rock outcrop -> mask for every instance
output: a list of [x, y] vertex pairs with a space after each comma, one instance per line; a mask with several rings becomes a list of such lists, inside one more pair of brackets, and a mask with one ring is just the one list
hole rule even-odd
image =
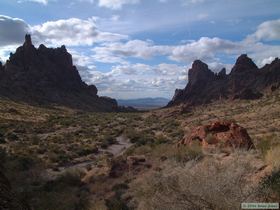
[[68, 53], [64, 45], [59, 48], [48, 48], [41, 44], [37, 50], [32, 43], [30, 35], [26, 35], [24, 44], [18, 48], [15, 53], [11, 53], [10, 57], [4, 66], [0, 65], [0, 95], [15, 100], [19, 100], [30, 103], [41, 104], [56, 104], [74, 108], [96, 111], [113, 111], [117, 110], [117, 100], [105, 97], [99, 97], [97, 94], [97, 88], [93, 85], [88, 85], [83, 82], [76, 67], [73, 64], [71, 54]]
[[255, 148], [251, 138], [248, 134], [246, 129], [231, 121], [217, 121], [210, 124], [202, 126], [197, 127], [192, 130], [190, 134], [186, 135], [179, 143], [179, 145], [191, 145], [196, 142], [204, 147], [217, 146], [223, 148], [243, 148], [248, 150]]
[[216, 100], [225, 99], [257, 99], [263, 96], [263, 94], [275, 90], [280, 87], [280, 60], [277, 58], [271, 63], [259, 69], [256, 65], [247, 55], [243, 54], [237, 60], [229, 75], [227, 75], [225, 68], [216, 74], [211, 71], [206, 64], [198, 60], [194, 61], [192, 67], [188, 73], [188, 83], [185, 88], [181, 90], [179, 89], [176, 90], [173, 98], [166, 107], [182, 104], [189, 106], [199, 105], [209, 103]]

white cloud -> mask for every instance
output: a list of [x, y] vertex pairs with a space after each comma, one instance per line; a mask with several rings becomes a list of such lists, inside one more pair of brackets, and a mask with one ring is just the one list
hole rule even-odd
[[119, 42], [106, 43], [101, 46], [97, 47], [96, 46], [93, 50], [95, 53], [96, 58], [100, 57], [100, 55], [105, 55], [111, 57], [113, 56], [121, 58], [128, 57], [134, 57], [138, 58], [147, 59], [151, 58], [155, 56], [167, 54], [170, 52], [170, 46], [166, 46], [156, 45], [151, 41], [134, 40], [130, 40], [125, 43]]
[[202, 60], [205, 62], [220, 64], [222, 63], [220, 56], [235, 58], [241, 54], [246, 53], [254, 59], [258, 66], [262, 66], [265, 60], [271, 57], [276, 57], [280, 56], [279, 50], [280, 46], [274, 45], [269, 45], [258, 42], [248, 42], [247, 40], [239, 41], [232, 41], [214, 37], [215, 38], [203, 37], [200, 39], [177, 45], [155, 45], [152, 41], [132, 40], [125, 42], [115, 42], [103, 44], [92, 49], [94, 53], [93, 57], [97, 62], [112, 63], [118, 63], [125, 64], [127, 58], [131, 57], [143, 59], [151, 59], [157, 56], [167, 56], [170, 60], [182, 63], [188, 64], [198, 59]]
[[248, 36], [248, 40], [255, 41], [263, 40], [265, 41], [280, 40], [280, 19], [277, 20], [267, 21], [259, 25], [255, 33], [251, 35]]
[[196, 4], [203, 3], [206, 1], [204, 0], [181, 0], [183, 4], [183, 5], [187, 6], [191, 4]]
[[0, 15], [0, 47], [4, 46], [18, 44], [23, 42], [25, 34], [29, 32], [30, 29], [27, 23], [21, 19], [15, 18], [14, 18], [7, 16]]
[[171, 53], [170, 58], [170, 59], [175, 61], [188, 63], [193, 61], [197, 59], [200, 59], [204, 61], [211, 61], [215, 60], [216, 54], [219, 53], [231, 54], [237, 51], [241, 51], [242, 47], [240, 43], [222, 39], [215, 37], [216, 38], [203, 37], [196, 41], [193, 41], [184, 45], [180, 45], [175, 47]]
[[92, 4], [96, 1], [94, 0], [77, 0], [80, 2], [86, 2]]
[[18, 46], [19, 45], [6, 45], [8, 46], [4, 46], [0, 47], [0, 61], [2, 61], [2, 63], [5, 63], [6, 61], [9, 57], [10, 53], [14, 51]]
[[109, 8], [115, 10], [121, 9], [123, 5], [128, 4], [134, 4], [139, 3], [140, 0], [99, 0], [99, 5], [100, 7], [104, 7]]
[[[186, 83], [186, 71], [187, 67], [173, 64], [167, 64], [165, 63], [153, 66], [145, 64], [139, 63], [134, 64], [129, 64], [113, 66], [110, 72], [104, 73], [94, 70], [87, 69], [87, 76], [90, 75], [90, 77], [87, 77], [87, 81], [91, 84], [95, 84], [99, 90], [101, 95], [106, 95], [118, 98], [152, 97], [162, 96], [167, 97], [172, 97], [174, 87], [178, 87], [183, 88]], [[79, 70], [80, 72], [86, 69]]]
[[19, 0], [18, 3], [28, 2], [32, 2], [39, 3], [45, 5], [47, 5], [49, 1], [50, 0]]
[[35, 41], [57, 46], [58, 45], [64, 44], [68, 46], [74, 46], [87, 45], [89, 46], [99, 42], [107, 42], [116, 41], [129, 38], [125, 35], [113, 33], [99, 31], [96, 25], [96, 19], [97, 18], [93, 17], [85, 20], [76, 18], [65, 19], [54, 21], [49, 21], [42, 24], [38, 25], [32, 27], [32, 33]]

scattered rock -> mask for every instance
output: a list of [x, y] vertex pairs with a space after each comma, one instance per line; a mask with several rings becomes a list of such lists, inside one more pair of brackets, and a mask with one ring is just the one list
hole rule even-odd
[[165, 156], [161, 156], [160, 159], [162, 162], [167, 160], [168, 158]]
[[144, 155], [140, 155], [138, 156], [128, 156], [127, 159], [127, 163], [129, 166], [133, 166], [138, 165], [142, 163], [146, 162], [146, 159]]
[[210, 124], [202, 126], [197, 127], [192, 130], [190, 135], [185, 136], [184, 139], [179, 142], [179, 145], [190, 145], [197, 141], [200, 144], [204, 147], [214, 146], [218, 146], [222, 148], [229, 148], [227, 147], [236, 148], [253, 149], [255, 148], [253, 143], [245, 128], [242, 127], [235, 123], [231, 121], [217, 121]]
[[151, 164], [149, 163], [148, 162], [145, 156], [141, 155], [137, 156], [128, 156], [126, 160], [122, 160], [113, 161], [109, 175], [112, 178], [116, 178], [121, 176], [126, 173], [135, 174], [137, 174], [147, 168], [151, 168]]

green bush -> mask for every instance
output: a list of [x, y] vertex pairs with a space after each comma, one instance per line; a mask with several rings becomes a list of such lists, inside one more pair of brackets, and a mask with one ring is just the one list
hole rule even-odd
[[168, 138], [162, 135], [160, 135], [156, 137], [155, 140], [155, 144], [159, 145], [160, 144], [164, 144], [168, 142], [170, 140]]
[[96, 153], [98, 152], [98, 148], [95, 146], [84, 146], [76, 153], [80, 156], [85, 156], [91, 154]]
[[262, 187], [266, 189], [270, 189], [275, 193], [276, 193], [279, 198], [280, 198], [280, 170], [275, 170], [277, 171], [273, 171], [271, 175], [267, 176], [263, 181], [261, 185]]
[[144, 145], [146, 144], [150, 144], [154, 143], [154, 136], [151, 134], [147, 133], [147, 131], [137, 131], [133, 129], [128, 129], [130, 130], [126, 130], [125, 133], [126, 137], [131, 141], [129, 142], [136, 144], [138, 146]]
[[189, 161], [192, 160], [197, 160], [195, 161], [202, 159], [204, 155], [200, 145], [192, 145], [190, 146], [182, 146], [178, 147], [175, 151], [174, 157], [176, 161], [180, 163], [184, 163]]
[[0, 144], [2, 144], [6, 143], [4, 135], [1, 133], [0, 134]]
[[116, 138], [114, 136], [108, 135], [106, 135], [102, 138], [101, 143], [101, 148], [105, 148], [104, 149], [108, 147], [108, 146], [113, 144], [116, 143]]
[[206, 137], [206, 139], [205, 139], [208, 144], [214, 144], [216, 140], [216, 139], [212, 134], [208, 134]]
[[271, 141], [268, 139], [264, 139], [262, 140], [258, 143], [256, 147], [260, 150], [262, 155], [265, 156], [268, 151], [271, 147]]
[[18, 135], [13, 132], [7, 134], [7, 139], [10, 141], [18, 141], [19, 139], [19, 137], [17, 136]]

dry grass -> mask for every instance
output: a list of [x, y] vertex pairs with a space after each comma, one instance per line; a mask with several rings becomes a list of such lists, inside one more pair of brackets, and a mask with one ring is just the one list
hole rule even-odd
[[258, 169], [254, 164], [256, 163], [255, 154], [247, 154], [243, 152], [238, 152], [228, 157], [221, 159], [214, 157], [208, 157], [199, 162], [195, 161], [190, 161], [183, 166], [173, 161], [168, 161], [164, 166], [162, 171], [149, 174], [145, 177], [142, 177], [132, 183], [130, 192], [134, 198], [130, 204], [140, 210], [149, 209], [162, 209], [160, 210], [174, 209], [178, 210], [182, 209], [240, 209], [240, 202], [261, 201], [258, 195], [258, 187], [252, 179]]
[[265, 159], [267, 163], [268, 164], [272, 166], [275, 170], [280, 170], [280, 145], [274, 147], [269, 149], [266, 154]]

